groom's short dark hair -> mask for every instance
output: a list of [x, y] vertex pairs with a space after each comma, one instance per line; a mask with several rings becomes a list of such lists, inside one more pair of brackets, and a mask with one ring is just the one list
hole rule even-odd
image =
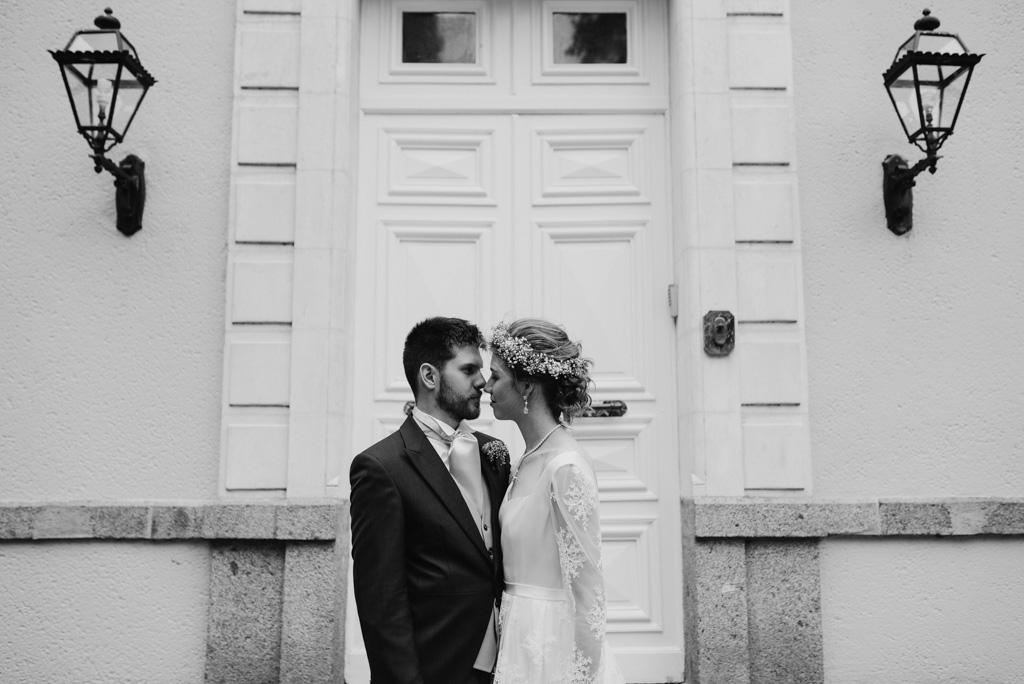
[[405, 374], [415, 396], [418, 391], [417, 379], [420, 366], [424, 363], [428, 363], [440, 369], [450, 360], [455, 357], [457, 349], [466, 346], [484, 347], [485, 343], [481, 332], [477, 326], [463, 319], [444, 317], [432, 317], [417, 323], [407, 335], [403, 353], [403, 363]]

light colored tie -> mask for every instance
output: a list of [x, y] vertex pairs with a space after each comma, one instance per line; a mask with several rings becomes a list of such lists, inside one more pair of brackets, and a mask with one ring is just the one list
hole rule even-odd
[[453, 477], [466, 491], [470, 499], [476, 506], [474, 513], [478, 517], [483, 509], [483, 487], [479, 455], [479, 447], [476, 437], [470, 433], [460, 430], [453, 435], [448, 456], [450, 471]]
[[[471, 513], [478, 518], [478, 524], [483, 526], [482, 535], [487, 529], [485, 518], [483, 485], [481, 472], [478, 441], [473, 433], [458, 429], [451, 437], [444, 433], [435, 419], [427, 414], [418, 415], [414, 412], [414, 416], [421, 427], [438, 438], [449, 447], [448, 458], [448, 468], [454, 480], [458, 483], [464, 498], [471, 509], [475, 506]], [[493, 670], [497, 653], [497, 607], [492, 605], [491, 621], [486, 631], [473, 668], [488, 673]]]

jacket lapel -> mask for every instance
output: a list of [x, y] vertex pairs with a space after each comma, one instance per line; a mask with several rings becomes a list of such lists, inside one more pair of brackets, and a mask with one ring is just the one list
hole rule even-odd
[[490, 555], [487, 551], [478, 528], [460, 491], [449, 472], [423, 432], [410, 415], [400, 429], [406, 448], [406, 454], [413, 465], [442, 502], [473, 544], [484, 557], [490, 560]]
[[496, 439], [476, 433], [480, 447], [482, 473], [484, 482], [490, 497], [491, 521], [490, 521], [493, 537], [495, 554], [493, 568], [494, 577], [498, 578], [502, 569], [503, 561], [500, 540], [501, 533], [499, 511], [505, 495], [509, 477], [509, 465], [492, 464], [484, 454], [484, 445]]
[[496, 528], [497, 513], [506, 491], [508, 477], [507, 466], [492, 465], [484, 454], [484, 445], [492, 441], [496, 441], [495, 438], [485, 437], [476, 432], [480, 446], [481, 462], [481, 468], [484, 482], [490, 495], [492, 515]]

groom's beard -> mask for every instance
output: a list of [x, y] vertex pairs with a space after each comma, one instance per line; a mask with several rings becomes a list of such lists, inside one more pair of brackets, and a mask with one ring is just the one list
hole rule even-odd
[[442, 375], [439, 379], [439, 386], [438, 407], [457, 420], [472, 420], [478, 418], [480, 414], [480, 394], [475, 392], [468, 395], [461, 395], [447, 383]]

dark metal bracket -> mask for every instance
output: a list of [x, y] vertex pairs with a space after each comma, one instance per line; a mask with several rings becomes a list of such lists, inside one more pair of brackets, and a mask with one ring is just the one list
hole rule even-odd
[[941, 157], [931, 154], [908, 169], [907, 161], [898, 155], [888, 155], [883, 162], [883, 197], [888, 229], [898, 236], [904, 235], [912, 229], [912, 214], [913, 204], [912, 189], [916, 184], [915, 177], [926, 169], [933, 175], [936, 171], [936, 164]]
[[146, 163], [133, 154], [127, 155], [118, 166], [101, 154], [90, 155], [95, 163], [95, 170], [98, 174], [105, 169], [115, 176], [114, 184], [116, 188], [115, 203], [117, 214], [117, 229], [126, 236], [130, 236], [141, 230], [146, 193], [144, 171]]
[[704, 346], [704, 352], [710, 356], [728, 356], [735, 347], [735, 319], [732, 313], [728, 311], [708, 311], [703, 318]]

